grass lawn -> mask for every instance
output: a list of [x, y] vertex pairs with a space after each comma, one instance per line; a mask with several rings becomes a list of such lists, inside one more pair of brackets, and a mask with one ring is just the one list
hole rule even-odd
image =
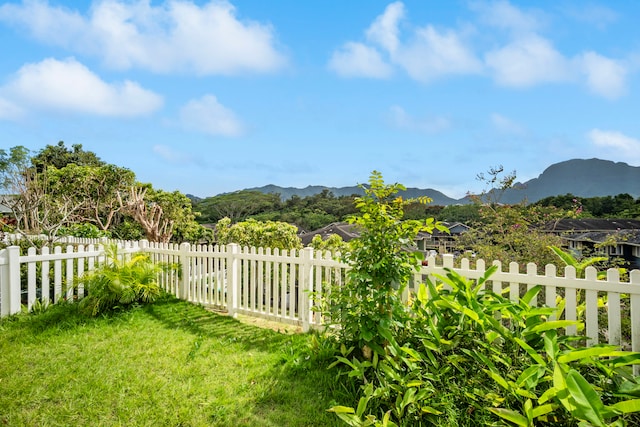
[[313, 341], [311, 335], [283, 333], [246, 324], [166, 296], [154, 304], [109, 316], [90, 319], [79, 315], [74, 305], [53, 306], [40, 315], [21, 315], [0, 321], [0, 425], [19, 426], [322, 426], [340, 425], [334, 415], [326, 412], [327, 407], [349, 398], [338, 388], [335, 373], [328, 372], [325, 363], [310, 363], [304, 358], [314, 354], [304, 351]]

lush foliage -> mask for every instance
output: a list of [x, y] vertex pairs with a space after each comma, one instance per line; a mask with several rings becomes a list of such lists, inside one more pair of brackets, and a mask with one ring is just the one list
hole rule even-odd
[[279, 194], [265, 194], [258, 191], [246, 190], [210, 197], [194, 203], [194, 208], [202, 213], [198, 221], [203, 222], [216, 222], [225, 217], [229, 218], [232, 223], [244, 221], [251, 218], [260, 221], [274, 221], [290, 223], [309, 231], [321, 228], [331, 223], [345, 220], [347, 216], [355, 212], [354, 196], [347, 196], [335, 197], [330, 191], [326, 189], [320, 193], [306, 197], [293, 196], [285, 201], [281, 201]]
[[405, 304], [402, 299], [403, 290], [418, 265], [418, 259], [406, 249], [420, 224], [400, 221], [404, 200], [392, 197], [400, 186], [385, 186], [380, 175], [373, 172], [369, 191], [357, 202], [362, 214], [354, 220], [363, 228], [362, 238], [355, 241], [346, 257], [351, 266], [347, 284], [332, 289], [325, 299], [325, 315], [337, 322], [339, 329], [333, 331], [339, 353], [333, 366], [340, 369], [346, 389], [359, 388], [361, 394], [352, 405], [337, 405], [329, 409], [350, 426], [437, 426], [517, 425], [527, 427], [535, 425], [573, 426], [577, 424], [599, 426], [634, 425], [640, 421], [640, 380], [632, 375], [631, 365], [640, 363], [640, 354], [621, 351], [615, 346], [582, 347], [582, 338], [569, 336], [562, 331], [569, 326], [579, 326], [579, 322], [563, 320], [563, 300], [554, 308], [538, 307], [533, 303], [542, 288], [534, 287], [518, 301], [511, 301], [486, 286], [497, 267], [492, 267], [478, 280], [470, 280], [448, 269], [446, 275], [429, 278]]
[[241, 246], [285, 249], [289, 250], [294, 249], [300, 249], [302, 246], [300, 239], [297, 235], [297, 227], [283, 222], [269, 221], [264, 222], [251, 219], [233, 224], [229, 218], [224, 218], [216, 223], [216, 240], [218, 244], [223, 244], [236, 243]]
[[8, 195], [2, 202], [10, 207], [15, 217], [15, 229], [25, 235], [47, 234], [50, 243], [67, 228], [73, 228], [75, 224], [91, 223], [105, 233], [124, 239], [135, 239], [144, 236], [149, 240], [166, 242], [175, 237], [181, 241], [211, 241], [213, 235], [195, 221], [197, 213], [193, 211], [191, 202], [184, 194], [153, 189], [151, 185], [136, 183], [135, 174], [130, 170], [103, 162], [94, 153], [83, 150], [81, 145], [74, 145], [70, 150], [61, 142], [56, 146], [48, 146], [33, 155], [26, 148], [19, 146], [6, 150], [0, 150], [0, 194]]
[[375, 354], [371, 361], [349, 356], [350, 350], [345, 348], [337, 363], [350, 366], [349, 376], [361, 385], [362, 395], [357, 408], [337, 406], [331, 409], [350, 425], [399, 425], [407, 426], [428, 425], [496, 425], [500, 419], [519, 426], [547, 425], [570, 426], [580, 422], [590, 426], [636, 425], [640, 420], [640, 379], [631, 374], [630, 365], [640, 363], [640, 354], [620, 351], [617, 347], [605, 345], [582, 349], [574, 337], [561, 334], [558, 330], [578, 322], [560, 320], [562, 312], [562, 304], [557, 308], [534, 307], [529, 304], [536, 297], [541, 287], [532, 288], [519, 302], [512, 302], [483, 288], [494, 270], [490, 270], [477, 281], [467, 279], [451, 271], [436, 282], [428, 281], [420, 287], [411, 306], [412, 317], [405, 325], [405, 333], [387, 336], [388, 343], [383, 354]]
[[94, 316], [118, 308], [122, 308], [135, 304], [152, 303], [160, 296], [161, 289], [157, 281], [158, 274], [163, 270], [161, 266], [152, 262], [146, 254], [136, 253], [129, 258], [124, 254], [120, 253], [116, 245], [110, 245], [105, 249], [107, 259], [105, 263], [98, 268], [78, 278], [78, 283], [83, 285], [88, 295], [79, 302], [85, 312]]
[[68, 226], [64, 226], [59, 229], [58, 234], [66, 236], [71, 236], [83, 238], [94, 238], [111, 237], [111, 232], [100, 230], [96, 225], [89, 223], [75, 223]]
[[316, 234], [313, 238], [309, 246], [317, 251], [329, 251], [335, 254], [338, 253], [346, 253], [349, 249], [349, 244], [343, 240], [341, 236], [336, 234], [330, 234], [327, 238], [323, 240], [322, 235]]
[[[360, 237], [351, 241], [348, 250], [343, 254], [344, 260], [350, 266], [347, 283], [343, 286], [332, 290], [328, 299], [322, 303], [326, 318], [339, 325], [340, 343], [354, 345], [366, 355], [372, 350], [382, 354], [389, 332], [398, 329], [407, 319], [406, 308], [400, 298], [412, 275], [421, 264], [422, 254], [411, 249], [416, 236], [420, 231], [432, 231], [435, 227], [446, 230], [432, 219], [424, 221], [410, 220], [402, 221], [404, 208], [416, 200], [405, 200], [397, 196], [398, 191], [406, 189], [400, 184], [385, 185], [381, 173], [375, 171], [371, 174], [368, 186], [363, 186], [364, 196], [356, 198], [356, 206], [361, 213], [349, 219], [361, 229]], [[427, 203], [426, 197], [422, 202]]]
[[552, 221], [569, 216], [574, 216], [573, 212], [550, 207], [523, 204], [513, 205], [504, 205], [500, 203], [500, 198], [506, 190], [511, 188], [515, 180], [515, 171], [504, 175], [504, 167], [491, 168], [486, 174], [479, 174], [478, 179], [488, 187], [480, 194], [471, 197], [479, 215], [477, 220], [468, 224], [473, 228], [456, 239], [460, 250], [471, 249], [478, 258], [488, 261], [499, 260], [504, 266], [516, 261], [521, 267], [531, 262], [535, 263], [542, 269], [547, 264], [555, 264], [558, 260], [549, 250], [549, 246], [561, 246], [561, 237], [543, 231], [544, 225]]
[[635, 199], [630, 195], [625, 193], [612, 196], [582, 198], [569, 194], [554, 196], [545, 198], [536, 202], [535, 205], [546, 207], [547, 206], [553, 206], [560, 209], [571, 210], [578, 204], [580, 211], [580, 217], [613, 218], [640, 218], [640, 197]]

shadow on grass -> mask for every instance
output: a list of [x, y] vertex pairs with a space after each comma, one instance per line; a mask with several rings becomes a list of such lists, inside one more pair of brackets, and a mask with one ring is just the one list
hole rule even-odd
[[307, 334], [286, 334], [243, 323], [228, 316], [211, 312], [201, 307], [177, 299], [169, 295], [165, 295], [153, 304], [113, 312], [93, 318], [83, 315], [78, 304], [63, 304], [50, 306], [47, 310], [37, 315], [19, 315], [0, 321], [0, 329], [9, 342], [48, 342], [59, 334], [76, 334], [79, 329], [107, 324], [121, 325], [125, 329], [133, 317], [142, 316], [147, 317], [170, 331], [183, 331], [194, 336], [194, 340], [200, 342], [210, 340], [232, 343], [241, 352], [263, 352], [272, 355], [266, 357], [264, 367], [251, 373], [251, 377], [237, 382], [242, 387], [256, 387], [260, 393], [243, 393], [244, 399], [251, 399], [245, 403], [223, 402], [201, 409], [207, 411], [211, 426], [289, 426], [296, 427], [321, 425], [326, 426], [340, 425], [334, 415], [325, 411], [338, 402], [351, 404], [340, 389], [334, 373], [327, 370], [330, 356], [313, 349], [311, 336]]
[[229, 338], [245, 347], [261, 351], [272, 351], [291, 339], [291, 335], [287, 335], [271, 330], [248, 325], [228, 316], [209, 311], [200, 306], [185, 302], [170, 296], [163, 296], [161, 299], [150, 305], [144, 307], [145, 312], [169, 329], [179, 329], [187, 331], [197, 336], [213, 338]]
[[[183, 330], [203, 339], [215, 339], [230, 340], [247, 351], [262, 351], [278, 354], [278, 360], [272, 365], [265, 366], [260, 381], [266, 381], [273, 384], [254, 402], [256, 406], [252, 409], [251, 420], [245, 425], [284, 426], [334, 426], [342, 425], [333, 414], [326, 413], [326, 409], [340, 402], [350, 402], [353, 397], [340, 388], [335, 373], [327, 370], [328, 365], [334, 360], [330, 352], [315, 349], [310, 345], [311, 339], [310, 334], [286, 334], [269, 329], [246, 324], [226, 315], [215, 313], [198, 306], [167, 296], [153, 304], [144, 307], [144, 311], [169, 329], [178, 329]], [[317, 412], [317, 417], [308, 423], [300, 424], [299, 413]], [[217, 417], [212, 414], [212, 422]]]

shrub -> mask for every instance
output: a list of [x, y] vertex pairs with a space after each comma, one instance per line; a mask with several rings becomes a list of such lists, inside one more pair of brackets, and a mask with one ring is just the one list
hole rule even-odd
[[349, 218], [349, 222], [357, 225], [360, 230], [360, 237], [349, 242], [349, 246], [343, 256], [344, 260], [350, 267], [346, 284], [331, 290], [328, 298], [320, 302], [327, 323], [338, 324], [341, 344], [351, 345], [368, 354], [371, 348], [382, 355], [389, 331], [399, 328], [407, 318], [406, 308], [400, 298], [412, 275], [421, 264], [422, 253], [412, 250], [418, 231], [431, 231], [435, 228], [447, 230], [431, 218], [424, 221], [414, 220], [402, 221], [405, 207], [415, 202], [426, 203], [431, 200], [425, 198], [404, 200], [396, 194], [406, 188], [400, 184], [387, 185], [378, 171], [372, 171], [368, 186], [361, 185], [365, 195], [354, 199], [360, 214]]
[[135, 254], [130, 259], [119, 253], [117, 245], [111, 245], [105, 249], [107, 259], [105, 263], [95, 270], [79, 278], [78, 283], [84, 285], [88, 295], [81, 302], [82, 309], [87, 313], [94, 316], [106, 311], [125, 307], [135, 303], [147, 303], [154, 302], [161, 293], [161, 289], [157, 282], [157, 275], [162, 271], [162, 267], [153, 263], [146, 254]]

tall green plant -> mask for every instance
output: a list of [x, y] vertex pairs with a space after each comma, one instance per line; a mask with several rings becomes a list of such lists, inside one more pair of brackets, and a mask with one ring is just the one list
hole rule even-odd
[[135, 303], [152, 303], [161, 295], [161, 289], [157, 281], [158, 274], [162, 271], [162, 266], [153, 263], [146, 254], [135, 254], [129, 259], [120, 253], [116, 245], [110, 245], [105, 249], [106, 255], [106, 261], [103, 265], [78, 279], [78, 283], [83, 285], [88, 295], [81, 302], [82, 309], [89, 314], [94, 316], [119, 307], [125, 307]]
[[427, 197], [405, 200], [396, 194], [406, 188], [400, 184], [385, 184], [380, 172], [372, 171], [368, 186], [361, 185], [365, 195], [354, 200], [359, 213], [349, 218], [349, 222], [356, 225], [361, 233], [360, 237], [351, 241], [349, 248], [343, 258], [350, 267], [346, 285], [333, 289], [325, 306], [327, 318], [339, 325], [340, 340], [347, 345], [354, 345], [368, 354], [370, 349], [383, 355], [389, 331], [400, 326], [407, 318], [406, 307], [400, 298], [412, 274], [419, 268], [423, 255], [411, 248], [419, 231], [432, 232], [435, 228], [446, 231], [445, 227], [430, 218], [424, 221], [413, 220], [403, 221], [404, 208], [414, 202], [426, 203], [430, 201]]
[[[599, 263], [603, 263], [608, 261], [608, 257], [597, 256], [586, 258], [579, 260], [570, 253], [565, 251], [558, 247], [553, 245], [548, 247], [554, 254], [558, 256], [566, 266], [571, 266], [575, 268], [577, 277], [582, 278], [584, 277], [584, 273], [587, 267], [594, 266]], [[598, 273], [598, 278], [602, 279], [606, 278], [606, 271], [602, 271]]]

